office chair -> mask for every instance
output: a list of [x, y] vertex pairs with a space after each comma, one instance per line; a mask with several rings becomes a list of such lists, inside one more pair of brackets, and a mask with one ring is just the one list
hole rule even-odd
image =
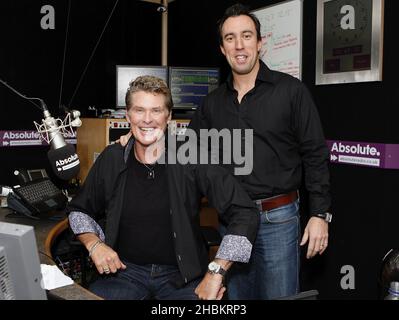
[[399, 249], [390, 249], [385, 255], [382, 260], [379, 281], [381, 291], [380, 294], [380, 299], [387, 295], [389, 287], [391, 282], [399, 281]]

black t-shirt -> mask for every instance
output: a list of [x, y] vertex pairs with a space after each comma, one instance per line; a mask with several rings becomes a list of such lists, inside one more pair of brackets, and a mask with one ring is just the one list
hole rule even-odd
[[[176, 265], [176, 259], [171, 226], [169, 196], [168, 189], [166, 168], [164, 164], [146, 165], [150, 168], [148, 168], [137, 160], [133, 152], [132, 152], [128, 160], [128, 176], [125, 188], [125, 194], [123, 208], [119, 226], [118, 244], [117, 248], [120, 258], [131, 263], [142, 265], [151, 264]], [[152, 167], [154, 178], [148, 177]]]

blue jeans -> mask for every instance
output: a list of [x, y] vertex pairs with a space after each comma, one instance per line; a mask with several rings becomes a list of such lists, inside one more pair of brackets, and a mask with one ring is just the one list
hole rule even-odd
[[234, 264], [227, 274], [227, 291], [229, 299], [238, 299], [242, 300], [249, 299], [271, 299], [295, 294], [299, 292], [299, 265], [300, 261], [299, 242], [300, 234], [299, 211], [299, 201], [297, 200], [292, 203], [269, 211], [260, 212], [260, 225], [249, 264], [238, 263]]
[[198, 279], [193, 281], [178, 289], [175, 284], [181, 277], [179, 270], [176, 266], [156, 265], [136, 265], [131, 263], [123, 262], [128, 267], [124, 270], [120, 270], [115, 274], [102, 276], [89, 287], [90, 291], [105, 299], [114, 300], [142, 300], [146, 299], [169, 300], [197, 300], [198, 298], [194, 291], [201, 279]]

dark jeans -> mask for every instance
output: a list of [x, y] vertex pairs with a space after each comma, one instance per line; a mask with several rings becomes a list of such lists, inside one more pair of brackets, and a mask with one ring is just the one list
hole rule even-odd
[[[286, 296], [293, 295], [299, 292], [299, 242], [300, 238], [299, 217], [299, 203], [298, 200], [290, 204], [268, 211], [260, 212], [260, 225], [249, 264], [234, 264], [227, 274], [227, 290], [229, 299], [236, 300], [244, 300], [248, 299], [261, 300], [266, 300]], [[225, 228], [220, 230], [224, 232]]]
[[99, 296], [111, 300], [142, 300], [146, 299], [169, 300], [197, 300], [198, 298], [194, 291], [201, 279], [194, 280], [182, 287], [176, 287], [176, 283], [181, 277], [179, 270], [176, 266], [158, 265], [146, 265], [142, 266], [124, 262], [127, 267], [125, 270], [120, 270], [115, 274], [102, 276], [90, 286], [90, 290]]

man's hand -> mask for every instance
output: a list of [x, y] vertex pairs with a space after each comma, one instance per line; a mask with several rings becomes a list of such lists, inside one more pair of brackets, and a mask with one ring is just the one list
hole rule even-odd
[[82, 243], [91, 254], [91, 258], [97, 269], [100, 274], [106, 273], [107, 274], [111, 273], [116, 273], [120, 269], [126, 269], [126, 265], [121, 262], [117, 253], [111, 248], [104, 243], [100, 241], [97, 235], [93, 233], [85, 233], [77, 235], [78, 240], [82, 242]]
[[117, 253], [111, 248], [104, 243], [101, 243], [95, 250], [92, 254], [91, 258], [100, 274], [106, 273], [107, 274], [112, 273], [116, 273], [120, 269], [126, 269], [126, 265], [121, 262]]
[[221, 300], [226, 289], [223, 285], [223, 276], [219, 274], [214, 274], [206, 273], [203, 279], [200, 283], [195, 290], [195, 292], [198, 296], [200, 300]]
[[321, 255], [326, 249], [328, 245], [328, 223], [322, 219], [317, 217], [311, 217], [304, 231], [304, 236], [303, 234], [302, 240], [300, 244], [302, 246], [306, 244], [309, 239], [309, 243], [306, 257], [309, 259], [310, 258], [314, 257], [317, 253]]

